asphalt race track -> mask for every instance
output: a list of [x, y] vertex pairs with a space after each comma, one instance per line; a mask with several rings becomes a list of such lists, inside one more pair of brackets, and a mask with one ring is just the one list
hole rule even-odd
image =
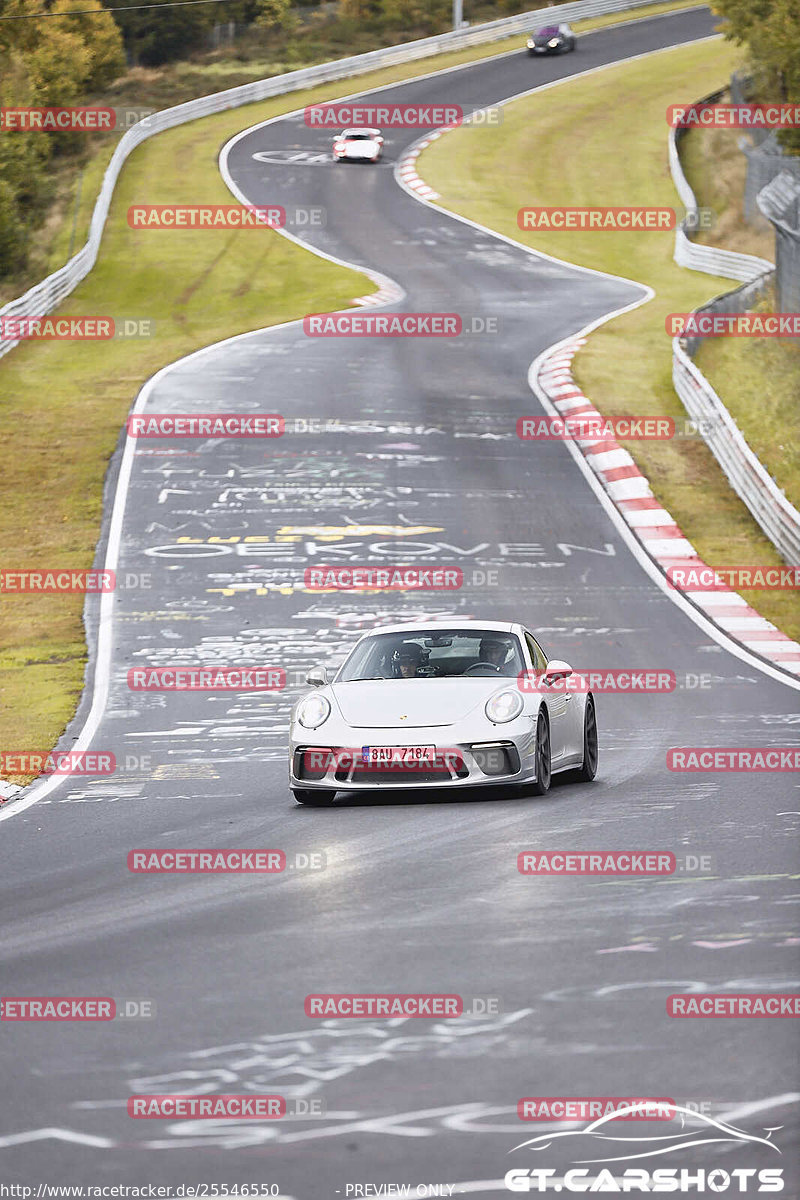
[[[521, 1096], [665, 1097], [700, 1106], [774, 1142], [690, 1148], [667, 1166], [785, 1169], [785, 1197], [798, 1197], [797, 1042], [792, 1020], [673, 1020], [664, 1013], [670, 992], [789, 992], [798, 988], [796, 840], [800, 789], [789, 774], [672, 774], [665, 765], [669, 746], [794, 746], [800, 717], [798, 689], [736, 656], [689, 618], [644, 571], [562, 442], [519, 442], [515, 418], [541, 410], [526, 381], [529, 363], [549, 345], [642, 296], [642, 289], [534, 256], [420, 203], [397, 186], [392, 167], [419, 130], [388, 130], [386, 160], [377, 168], [318, 161], [331, 139], [293, 115], [248, 132], [231, 147], [227, 165], [235, 185], [252, 203], [325, 210], [325, 225], [300, 235], [320, 250], [388, 277], [403, 290], [393, 309], [497, 318], [498, 331], [450, 338], [308, 338], [299, 323], [234, 339], [180, 362], [153, 380], [139, 407], [154, 413], [275, 412], [287, 419], [279, 440], [140, 441], [116, 458], [101, 549], [119, 553], [112, 621], [91, 601], [86, 614], [99, 677], [74, 726], [101, 714], [90, 745], [117, 755], [116, 775], [61, 782], [30, 807], [2, 809], [0, 969], [4, 996], [100, 996], [153, 1002], [153, 1017], [98, 1023], [3, 1023], [0, 1173], [6, 1183], [267, 1185], [293, 1200], [331, 1200], [356, 1185], [449, 1184], [472, 1194], [505, 1194], [504, 1172], [535, 1164], [516, 1144], [557, 1127], [518, 1121]], [[337, 661], [364, 627], [424, 615], [522, 620], [538, 631], [548, 652], [575, 665], [672, 669], [681, 684], [673, 694], [597, 697], [602, 763], [593, 786], [559, 781], [545, 800], [511, 793], [339, 797], [331, 810], [299, 808], [286, 787], [286, 717], [309, 665]], [[482, 107], [541, 83], [711, 33], [707, 9], [583, 36], [577, 54], [535, 63], [522, 52], [381, 91], [379, 99]], [[525, 878], [516, 871], [519, 850], [662, 849], [706, 858], [705, 869], [661, 879]], [[323, 855], [327, 868], [271, 875], [132, 875], [126, 857], [134, 847], [264, 847]], [[465, 571], [462, 590], [411, 595], [312, 595], [298, 586], [308, 565], [401, 561], [456, 565]], [[131, 1120], [125, 1106], [132, 1093], [277, 1094], [324, 1105], [324, 1114], [273, 1121]], [[452, 1020], [313, 1020], [303, 1014], [310, 993], [451, 993], [496, 1004], [497, 1013]], [[126, 681], [131, 666], [282, 666], [291, 684], [282, 694], [131, 692]], [[560, 1169], [573, 1160], [553, 1149], [535, 1163]]]

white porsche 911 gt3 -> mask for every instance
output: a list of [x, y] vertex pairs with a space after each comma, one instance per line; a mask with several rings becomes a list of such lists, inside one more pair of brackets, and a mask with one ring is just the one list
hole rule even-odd
[[384, 140], [379, 130], [368, 128], [352, 128], [344, 130], [333, 139], [333, 156], [335, 161], [360, 161], [377, 162], [382, 157]]
[[552, 775], [570, 770], [587, 783], [596, 777], [598, 758], [598, 737], [594, 698], [567, 662], [548, 659], [533, 634], [518, 623], [474, 621], [383, 626], [362, 635], [339, 670], [330, 674], [324, 666], [311, 669], [305, 681], [316, 689], [302, 697], [293, 709], [290, 726], [289, 784], [300, 804], [329, 805], [337, 790], [455, 788], [494, 784], [521, 784], [537, 796], [548, 792]]

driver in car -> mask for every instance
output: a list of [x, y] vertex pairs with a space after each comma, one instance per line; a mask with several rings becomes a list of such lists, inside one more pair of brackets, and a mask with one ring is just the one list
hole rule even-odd
[[507, 654], [507, 644], [501, 639], [495, 639], [483, 638], [480, 643], [479, 648], [479, 662], [488, 664], [496, 668], [499, 672], [504, 665]]
[[406, 679], [417, 677], [419, 667], [422, 663], [423, 656], [421, 648], [416, 643], [407, 643], [402, 645], [396, 653], [394, 659], [396, 677]]

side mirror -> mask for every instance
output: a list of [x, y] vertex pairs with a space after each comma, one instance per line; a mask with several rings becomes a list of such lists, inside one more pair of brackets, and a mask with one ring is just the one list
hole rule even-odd
[[306, 683], [311, 686], [324, 686], [328, 681], [328, 671], [326, 667], [322, 666], [314, 666], [307, 672], [306, 679]]
[[559, 679], [565, 679], [573, 673], [573, 669], [569, 664], [562, 660], [553, 659], [548, 662], [543, 678], [543, 682], [548, 685]]

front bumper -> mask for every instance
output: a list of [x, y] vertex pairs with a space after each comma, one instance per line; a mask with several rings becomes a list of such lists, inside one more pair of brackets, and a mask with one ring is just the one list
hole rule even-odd
[[[401, 728], [361, 729], [339, 727], [320, 739], [312, 731], [295, 724], [290, 742], [289, 781], [290, 788], [333, 790], [422, 790], [434, 788], [456, 788], [508, 783], [527, 783], [535, 780], [535, 723], [524, 714], [511, 722], [495, 726], [488, 723], [466, 729], [461, 726], [405, 729]], [[433, 745], [437, 751], [433, 766], [421, 765], [368, 768], [361, 761], [362, 746], [404, 747]]]

